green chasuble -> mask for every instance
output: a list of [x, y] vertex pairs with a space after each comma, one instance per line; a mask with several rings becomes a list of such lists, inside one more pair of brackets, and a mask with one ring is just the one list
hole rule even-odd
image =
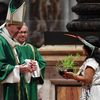
[[[29, 83], [27, 83], [24, 77], [24, 74], [20, 74], [20, 83], [1, 83], [1, 84], [3, 87], [3, 91], [0, 90], [3, 94], [3, 100], [38, 100], [37, 97], [37, 81], [35, 79], [31, 78], [31, 82]], [[6, 79], [8, 75], [12, 72], [16, 64], [15, 58], [14, 57], [13, 52], [11, 47], [5, 39], [0, 34], [0, 82], [1, 82]], [[45, 65], [45, 63], [43, 59], [37, 49], [34, 46], [34, 52], [32, 50], [30, 46], [26, 44], [27, 45], [21, 46], [16, 46], [16, 50], [17, 50], [20, 63], [20, 64], [24, 64], [25, 59], [32, 59], [34, 58], [34, 54], [35, 54], [35, 60], [37, 60], [41, 70], [41, 75], [44, 79]]]
[[[15, 84], [8, 84], [10, 83], [5, 84], [7, 83], [2, 84], [1, 82], [6, 79], [8, 75], [12, 72], [16, 64], [15, 58], [14, 57], [13, 52], [11, 47], [8, 43], [4, 38], [4, 36], [3, 38], [0, 34], [0, 84], [3, 88], [3, 90], [2, 92], [0, 88], [0, 93], [4, 94], [3, 95], [3, 100], [18, 100], [18, 95], [17, 97], [18, 93], [17, 95], [18, 91], [18, 84], [14, 83]], [[14, 98], [15, 97], [17, 98]]]
[[[45, 63], [42, 57], [37, 49], [37, 48], [34, 47], [32, 50], [32, 46], [29, 45], [31, 44], [24, 44], [26, 45], [18, 46], [16, 48], [17, 52], [18, 52], [20, 63], [23, 64], [25, 63], [25, 59], [32, 59], [37, 61], [41, 70], [41, 75], [43, 79], [44, 77], [45, 67]], [[31, 82], [30, 83], [26, 83], [25, 80], [24, 75], [21, 75], [21, 91], [22, 89], [21, 94], [21, 100], [38, 100], [37, 97], [37, 80], [33, 78], [31, 78]], [[29, 99], [26, 99], [27, 98]]]

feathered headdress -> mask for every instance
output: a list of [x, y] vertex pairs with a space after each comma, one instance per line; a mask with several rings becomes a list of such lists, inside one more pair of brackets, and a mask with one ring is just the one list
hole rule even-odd
[[99, 52], [100, 52], [100, 48], [97, 47], [86, 41], [86, 40], [79, 36], [71, 34], [64, 34], [64, 35], [72, 37], [78, 39], [84, 44], [90, 48], [92, 50], [91, 55], [92, 55], [95, 49]]

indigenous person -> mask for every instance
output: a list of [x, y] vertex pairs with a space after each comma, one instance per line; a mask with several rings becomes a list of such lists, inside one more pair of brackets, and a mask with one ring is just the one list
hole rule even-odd
[[[16, 40], [19, 44], [19, 46], [17, 46], [17, 48], [19, 56], [21, 55], [22, 59], [21, 60], [22, 63], [25, 62], [26, 59], [33, 61], [35, 63], [34, 61], [37, 61], [40, 69], [38, 70], [37, 68], [35, 69], [41, 72], [38, 72], [42, 74], [38, 77], [31, 77], [28, 73], [28, 76], [23, 75], [27, 78], [28, 78], [28, 85], [27, 83], [26, 87], [29, 91], [28, 90], [29, 95], [30, 93], [29, 98], [31, 97], [32, 98], [28, 100], [38, 100], [36, 99], [40, 100], [40, 97], [37, 97], [37, 86], [39, 87], [41, 86], [37, 84], [39, 83], [40, 84], [44, 84], [43, 83], [45, 68], [45, 63], [42, 57], [36, 47], [32, 46], [32, 45], [25, 42], [28, 36], [27, 32], [28, 34], [28, 28], [25, 23], [24, 23], [22, 27], [19, 32], [15, 38], [15, 42]], [[25, 81], [23, 81], [23, 86], [25, 86]], [[30, 92], [30, 88], [31, 90], [33, 92]], [[39, 82], [37, 81], [40, 81], [40, 83]]]
[[64, 78], [68, 79], [72, 78], [70, 79], [74, 79], [78, 81], [82, 82], [82, 89], [81, 93], [80, 100], [99, 100], [100, 98], [100, 51], [99, 49], [100, 45], [100, 41], [99, 37], [93, 36], [87, 36], [84, 41], [84, 39], [80, 40], [84, 43], [84, 47], [83, 45], [84, 52], [86, 56], [86, 58], [84, 62], [80, 68], [77, 74], [75, 74], [71, 72], [65, 72], [63, 76]]

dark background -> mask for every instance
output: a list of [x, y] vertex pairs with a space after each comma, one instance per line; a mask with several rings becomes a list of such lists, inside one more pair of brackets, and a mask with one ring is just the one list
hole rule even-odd
[[49, 32], [44, 32], [45, 44], [46, 45], [61, 45], [72, 44], [70, 45], [77, 44], [82, 44], [79, 40], [71, 37], [70, 37], [63, 35], [67, 33], [70, 34], [78, 35], [84, 38], [85, 37], [91, 35], [100, 36], [100, 33], [86, 32], [51, 32], [47, 31]]

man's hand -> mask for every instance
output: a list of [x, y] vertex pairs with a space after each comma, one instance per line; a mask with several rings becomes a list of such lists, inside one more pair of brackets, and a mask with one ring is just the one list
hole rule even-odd
[[30, 72], [31, 73], [35, 71], [36, 69], [36, 64], [34, 63], [33, 65], [32, 63], [29, 65], [25, 64], [19, 65], [20, 67], [20, 72], [22, 73], [26, 73]]

